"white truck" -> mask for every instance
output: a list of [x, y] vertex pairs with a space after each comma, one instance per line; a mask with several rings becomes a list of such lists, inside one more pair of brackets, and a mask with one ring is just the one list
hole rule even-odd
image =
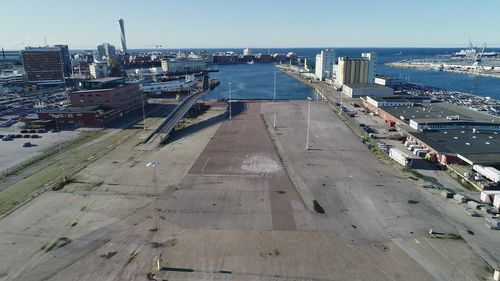
[[394, 160], [400, 164], [406, 167], [411, 167], [412, 163], [412, 158], [403, 152], [395, 148], [390, 148], [389, 151], [389, 156]]

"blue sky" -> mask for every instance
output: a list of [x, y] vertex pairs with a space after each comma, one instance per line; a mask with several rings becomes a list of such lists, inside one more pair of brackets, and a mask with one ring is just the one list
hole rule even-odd
[[315, 47], [465, 47], [470, 37], [477, 46], [486, 41], [489, 46], [500, 46], [500, 0], [343, 0], [231, 0], [144, 0], [140, 1], [90, 0], [81, 1], [71, 0], [11, 0], [1, 2], [0, 33], [0, 46], [9, 49], [20, 49], [27, 45], [43, 45], [45, 37], [48, 44], [69, 44], [72, 49], [93, 48], [100, 43], [107, 42], [119, 46], [118, 18], [122, 17], [125, 21], [128, 48], [147, 48], [158, 44], [168, 48]]

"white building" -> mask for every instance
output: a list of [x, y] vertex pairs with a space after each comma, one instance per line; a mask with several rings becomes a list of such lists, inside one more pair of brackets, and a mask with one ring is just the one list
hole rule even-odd
[[94, 79], [98, 79], [106, 77], [108, 77], [108, 67], [106, 62], [95, 62], [91, 64], [90, 63], [89, 68], [90, 74]]
[[326, 50], [322, 50], [319, 54], [316, 55], [316, 59], [315, 74], [316, 78], [320, 80], [323, 80], [327, 78], [332, 78], [335, 59], [335, 53], [333, 50], [327, 49]]
[[246, 56], [251, 55], [251, 50], [249, 48], [245, 48], [243, 51], [243, 55]]
[[376, 68], [377, 58], [377, 54], [375, 53], [362, 53], [361, 57], [363, 58], [367, 58], [369, 62], [368, 71], [368, 83], [373, 83], [375, 82]]
[[370, 83], [365, 83], [361, 84], [343, 84], [342, 89], [343, 94], [351, 98], [366, 96], [374, 96], [385, 97], [393, 95], [393, 89], [388, 87], [376, 84]]
[[206, 63], [204, 59], [166, 59], [161, 61], [161, 66], [164, 71], [170, 74], [194, 73], [203, 71], [206, 67]]

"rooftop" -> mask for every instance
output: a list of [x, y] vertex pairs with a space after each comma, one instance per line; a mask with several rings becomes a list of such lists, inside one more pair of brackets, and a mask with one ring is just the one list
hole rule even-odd
[[387, 88], [392, 90], [392, 89], [386, 86], [378, 84], [372, 83], [359, 83], [355, 84], [345, 84], [343, 85], [353, 89], [358, 88]]
[[500, 132], [492, 131], [487, 131], [477, 130], [474, 134], [472, 130], [446, 130], [444, 131], [435, 131], [411, 132], [412, 135], [437, 151], [443, 153], [459, 154], [469, 159], [476, 164], [480, 163], [493, 165], [496, 164], [500, 164]]
[[480, 112], [474, 111], [467, 108], [448, 103], [434, 103], [427, 106], [403, 106], [385, 107], [384, 110], [395, 117], [400, 118], [402, 115], [406, 121], [411, 120], [418, 120], [421, 122], [441, 122], [449, 116], [458, 116], [459, 120], [452, 120], [452, 121], [467, 122], [500, 123], [500, 118], [484, 114]]

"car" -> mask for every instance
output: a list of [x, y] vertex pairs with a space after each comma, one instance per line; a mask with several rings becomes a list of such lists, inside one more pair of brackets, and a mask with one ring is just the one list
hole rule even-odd
[[2, 139], [2, 141], [9, 141], [13, 140], [13, 139], [12, 135], [5, 135]]
[[36, 134], [34, 134], [30, 136], [32, 137], [30, 138], [40, 138], [40, 136]]
[[20, 131], [21, 134], [25, 134], [28, 133], [28, 130], [24, 129]]
[[0, 134], [0, 139], [4, 137], [4, 135]]
[[360, 127], [364, 127], [367, 126], [363, 123], [360, 123], [359, 126]]
[[21, 134], [17, 134], [12, 137], [16, 138], [21, 138], [24, 136]]
[[52, 133], [60, 132], [60, 130], [59, 130], [55, 128], [49, 131]]
[[31, 130], [29, 130], [28, 133], [37, 133], [37, 131], [33, 129]]
[[31, 142], [25, 142], [25, 144], [24, 142], [22, 146], [25, 147], [31, 147], [32, 146]]
[[32, 137], [28, 134], [26, 134], [22, 136], [24, 137], [22, 138], [28, 138]]
[[46, 132], [45, 129], [39, 129], [38, 128], [37, 133], [45, 133]]

